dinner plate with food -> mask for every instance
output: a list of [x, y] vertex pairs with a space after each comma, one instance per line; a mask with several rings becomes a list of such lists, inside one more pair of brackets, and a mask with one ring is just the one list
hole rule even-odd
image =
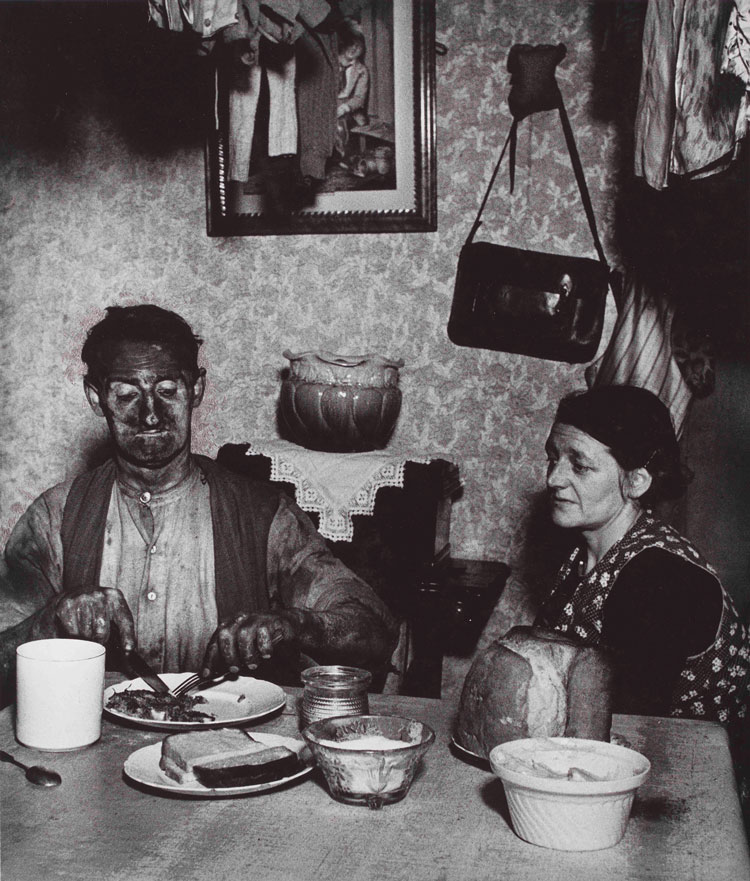
[[278, 788], [309, 774], [313, 767], [312, 755], [304, 741], [283, 735], [246, 731], [234, 728], [221, 728], [207, 731], [192, 731], [168, 735], [163, 741], [138, 749], [127, 758], [124, 764], [125, 774], [132, 780], [151, 789], [171, 794], [213, 798], [251, 794]]
[[[249, 723], [283, 708], [286, 702], [286, 693], [278, 685], [264, 680], [241, 676], [232, 680], [223, 680], [212, 686], [177, 697], [155, 693], [141, 678], [124, 681], [108, 687], [104, 692], [104, 710], [109, 716], [145, 727], [167, 730], [183, 730], [231, 726]], [[165, 673], [159, 675], [172, 690], [193, 673]]]

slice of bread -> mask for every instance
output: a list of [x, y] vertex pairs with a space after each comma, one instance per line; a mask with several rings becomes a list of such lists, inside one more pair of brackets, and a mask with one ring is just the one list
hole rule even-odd
[[246, 755], [241, 758], [227, 758], [202, 762], [193, 766], [193, 772], [200, 783], [210, 788], [235, 787], [270, 782], [290, 775], [300, 768], [299, 756], [293, 751], [284, 746], [265, 746], [261, 744], [261, 750]]
[[180, 783], [200, 782], [212, 788], [218, 786], [238, 786], [267, 781], [258, 779], [265, 775], [267, 779], [277, 779], [285, 775], [287, 769], [295, 770], [300, 762], [295, 752], [284, 747], [270, 746], [255, 740], [244, 732], [236, 729], [217, 729], [170, 735], [163, 740], [160, 761], [160, 767], [168, 777]]

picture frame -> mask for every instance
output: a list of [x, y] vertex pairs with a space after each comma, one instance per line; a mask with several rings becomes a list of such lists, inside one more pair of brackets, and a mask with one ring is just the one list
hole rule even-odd
[[[206, 176], [207, 234], [213, 237], [298, 234], [425, 232], [437, 229], [435, 130], [435, 42], [434, 3], [429, 0], [364, 0], [353, 5], [360, 14], [318, 34], [306, 27], [295, 42], [281, 47], [261, 38], [253, 70], [230, 44], [220, 47], [212, 66], [214, 75], [212, 121], [205, 148]], [[364, 66], [369, 85], [365, 106], [353, 111], [357, 98], [346, 98], [347, 89]], [[288, 66], [293, 69], [293, 112], [283, 110]], [[297, 129], [291, 133], [283, 131], [294, 114]]]

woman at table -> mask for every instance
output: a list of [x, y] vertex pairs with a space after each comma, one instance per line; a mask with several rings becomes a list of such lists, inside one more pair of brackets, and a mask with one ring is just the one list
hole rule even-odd
[[654, 394], [632, 386], [609, 386], [570, 395], [561, 401], [546, 447], [548, 461], [547, 482], [553, 523], [574, 533], [575, 545], [558, 573], [553, 589], [538, 613], [536, 623], [571, 635], [590, 645], [600, 644], [610, 649], [616, 670], [615, 712], [678, 716], [723, 722], [737, 734], [746, 712], [750, 659], [748, 635], [731, 600], [711, 566], [688, 540], [652, 513], [654, 505], [680, 495], [686, 484], [669, 412]]

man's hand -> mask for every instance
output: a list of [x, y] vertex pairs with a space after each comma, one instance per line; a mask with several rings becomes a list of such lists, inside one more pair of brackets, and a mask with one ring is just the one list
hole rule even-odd
[[135, 628], [133, 618], [127, 603], [119, 589], [101, 588], [72, 594], [64, 594], [56, 599], [49, 610], [54, 619], [53, 624], [67, 636], [90, 640], [103, 644], [108, 641], [113, 624], [119, 632], [121, 647], [126, 652], [133, 650], [136, 645]]
[[260, 660], [270, 658], [276, 646], [282, 643], [289, 645], [298, 641], [300, 632], [300, 621], [293, 610], [256, 613], [240, 613], [230, 620], [221, 623], [209, 641], [204, 657], [202, 671], [203, 676], [228, 671], [237, 671], [243, 667], [253, 671], [258, 665]]

